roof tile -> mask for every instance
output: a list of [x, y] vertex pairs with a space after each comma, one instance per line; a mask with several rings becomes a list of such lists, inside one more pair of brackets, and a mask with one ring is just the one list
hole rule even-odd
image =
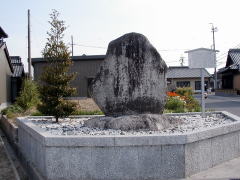
[[[169, 78], [200, 78], [201, 76], [201, 69], [199, 68], [194, 68], [192, 69], [187, 66], [172, 66], [172, 67], [170, 66], [167, 72], [166, 77]], [[211, 76], [205, 68], [204, 71], [204, 77], [209, 77]]]

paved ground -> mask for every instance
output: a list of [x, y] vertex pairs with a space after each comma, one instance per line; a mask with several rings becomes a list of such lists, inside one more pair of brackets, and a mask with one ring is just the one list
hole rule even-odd
[[[226, 180], [224, 179], [240, 180], [240, 157], [227, 162], [221, 164], [205, 171], [203, 171], [188, 178], [187, 177], [188, 180], [199, 179], [219, 179]], [[206, 108], [209, 109], [219, 111], [223, 111], [221, 110], [227, 111], [233, 114], [240, 116], [240, 97], [224, 97], [220, 96], [210, 95], [206, 100]], [[195, 96], [199, 99], [200, 97], [199, 95]]]
[[0, 129], [0, 180], [16, 180], [17, 178], [15, 177], [15, 173], [11, 163], [6, 152], [6, 151], [3, 140], [2, 139], [2, 133]]
[[[225, 97], [221, 96], [209, 95], [207, 99], [205, 100], [206, 104], [206, 109], [210, 110], [223, 111], [227, 111], [233, 114], [240, 116], [240, 97]], [[200, 99], [200, 95], [196, 95], [197, 98]]]
[[240, 158], [236, 158], [232, 160], [221, 164], [212, 168], [209, 169], [205, 171], [203, 171], [188, 178], [185, 180], [203, 179], [232, 179], [239, 180], [240, 178]]

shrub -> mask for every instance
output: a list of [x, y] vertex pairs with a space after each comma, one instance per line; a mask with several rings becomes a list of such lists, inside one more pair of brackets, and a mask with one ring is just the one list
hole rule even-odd
[[79, 111], [75, 111], [75, 112], [71, 114], [74, 115], [103, 115], [105, 114], [101, 111], [87, 111], [77, 110]]
[[187, 96], [185, 97], [192, 96], [193, 95], [193, 91], [192, 88], [188, 88], [186, 87], [184, 88], [177, 88], [176, 93], [182, 96]]
[[185, 112], [185, 106], [186, 102], [183, 100], [179, 98], [181, 97], [168, 97], [165, 107], [168, 110], [175, 113]]
[[31, 113], [31, 116], [42, 116], [44, 115], [40, 112], [38, 111], [34, 111], [36, 112]]
[[168, 112], [176, 113], [185, 112], [198, 112], [201, 110], [199, 102], [193, 97], [193, 92], [191, 88], [178, 88], [176, 92], [169, 92], [167, 93], [168, 97], [165, 107], [165, 113]]
[[192, 96], [187, 97], [185, 99], [186, 103], [186, 107], [189, 112], [200, 112], [201, 110], [201, 108], [199, 102]]
[[13, 119], [19, 116], [26, 115], [30, 109], [32, 109], [37, 106], [40, 102], [38, 89], [36, 84], [35, 82], [30, 80], [31, 79], [24, 79], [21, 91], [19, 97], [17, 97], [16, 102], [12, 105], [6, 108], [1, 111], [2, 114], [7, 116], [8, 118]]
[[7, 116], [7, 118], [11, 118], [9, 119], [17, 117], [18, 115], [24, 112], [24, 111], [19, 105], [15, 104], [13, 105], [12, 105], [6, 108], [1, 111], [2, 114]]
[[19, 97], [17, 97], [15, 105], [19, 106], [25, 111], [31, 108], [36, 106], [40, 103], [39, 94], [37, 86], [35, 82], [29, 79], [25, 79], [23, 82], [22, 89], [21, 89]]

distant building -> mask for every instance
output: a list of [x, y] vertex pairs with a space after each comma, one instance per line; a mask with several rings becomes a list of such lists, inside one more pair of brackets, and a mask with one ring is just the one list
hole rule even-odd
[[17, 56], [10, 56], [11, 62], [13, 69], [13, 75], [11, 77], [11, 102], [13, 102], [15, 101], [17, 96], [18, 96], [22, 86], [23, 78], [25, 77], [24, 66], [21, 60], [21, 57]]
[[221, 86], [222, 84], [222, 92], [226, 92], [225, 93], [229, 92], [233, 94], [237, 94], [240, 95], [240, 49], [230, 49], [228, 52], [228, 54], [226, 64], [224, 68], [219, 69], [218, 73], [220, 76], [222, 81]]
[[[190, 87], [196, 92], [200, 92], [201, 90], [201, 69], [199, 68], [190, 69], [188, 66], [170, 66], [168, 69], [167, 74], [166, 74], [168, 86], [173, 85], [177, 88], [184, 87]], [[205, 85], [205, 89], [209, 88], [210, 86], [210, 80], [211, 76], [206, 69], [204, 69]]]
[[11, 62], [6, 44], [3, 39], [8, 37], [8, 36], [3, 30], [0, 26], [0, 110], [6, 107], [11, 101], [11, 77], [13, 73], [13, 68]]
[[[94, 55], [88, 56], [84, 55], [82, 56], [72, 56], [73, 64], [70, 70], [72, 72], [76, 72], [77, 74], [76, 78], [75, 80], [71, 82], [71, 85], [77, 89], [77, 93], [76, 96], [81, 97], [89, 97], [88, 88], [92, 80], [95, 76], [99, 67], [101, 62], [105, 59], [105, 55]], [[43, 71], [47, 64], [47, 62], [42, 58], [32, 58], [32, 63], [34, 70], [34, 79], [38, 81], [39, 81], [40, 78]]]
[[[94, 55], [88, 56], [84, 55], [82, 56], [73, 56], [72, 61], [73, 59], [73, 65], [70, 70], [72, 72], [77, 72], [76, 80], [72, 81], [71, 85], [77, 89], [77, 95], [75, 96], [82, 97], [89, 97], [88, 88], [93, 78], [94, 78], [101, 63], [104, 59], [106, 55]], [[200, 69], [191, 69], [186, 66], [170, 66], [166, 75], [168, 83], [176, 86], [177, 87], [190, 87], [196, 92], [200, 92], [201, 88], [201, 78]], [[32, 58], [32, 63], [34, 70], [34, 79], [39, 81], [42, 73], [47, 64], [47, 62], [42, 58]], [[205, 83], [206, 84], [205, 88], [210, 88], [209, 84], [211, 75], [204, 69]]]

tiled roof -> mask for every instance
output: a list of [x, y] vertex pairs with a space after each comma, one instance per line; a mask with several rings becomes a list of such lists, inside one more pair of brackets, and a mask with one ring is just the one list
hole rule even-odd
[[219, 71], [216, 73], [221, 73], [225, 71], [225, 70], [228, 68], [224, 67], [217, 70]]
[[8, 36], [1, 27], [0, 25], [0, 38], [8, 38]]
[[227, 63], [226, 66], [230, 68], [228, 69], [239, 69], [240, 71], [240, 49], [230, 49], [228, 53]]
[[[170, 66], [168, 69], [166, 76], [168, 78], [200, 78], [201, 76], [201, 69], [199, 68], [190, 69], [188, 66]], [[209, 77], [211, 76], [205, 68], [204, 71], [204, 77]]]
[[240, 49], [230, 49], [228, 53], [228, 54], [231, 58], [233, 61], [233, 63], [238, 64], [240, 64]]
[[[89, 60], [105, 60], [103, 59], [107, 56], [105, 55], [83, 55], [81, 56], [73, 56], [72, 59], [74, 61]], [[40, 62], [45, 62], [45, 59], [41, 58], [32, 58], [32, 64]]]
[[11, 59], [11, 63], [13, 67], [13, 73], [12, 77], [22, 77], [22, 76], [24, 73], [24, 67], [21, 61], [21, 58], [18, 56], [12, 56], [10, 57]]
[[14, 72], [12, 76], [13, 77], [22, 77], [23, 73], [24, 73], [24, 69], [23, 66], [17, 66], [13, 65]]
[[227, 59], [226, 66], [223, 68], [219, 69], [219, 71], [217, 72], [222, 73], [229, 70], [236, 70], [240, 71], [240, 49], [229, 49]]

